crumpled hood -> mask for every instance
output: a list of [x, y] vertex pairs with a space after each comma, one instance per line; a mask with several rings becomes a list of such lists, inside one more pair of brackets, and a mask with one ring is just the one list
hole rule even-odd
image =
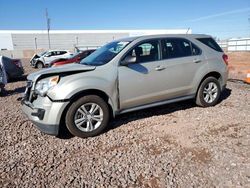
[[36, 82], [39, 78], [44, 77], [50, 76], [57, 75], [61, 73], [66, 73], [71, 74], [84, 72], [89, 71], [95, 70], [96, 66], [91, 66], [79, 64], [71, 64], [69, 65], [65, 65], [58, 67], [47, 68], [33, 73], [28, 75], [27, 79], [29, 80], [33, 80], [31, 81]]

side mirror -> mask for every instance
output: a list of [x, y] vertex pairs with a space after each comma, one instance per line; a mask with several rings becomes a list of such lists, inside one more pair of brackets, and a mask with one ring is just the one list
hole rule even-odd
[[121, 65], [126, 66], [130, 64], [136, 63], [137, 59], [135, 56], [127, 56], [121, 63]]
[[43, 56], [45, 57], [50, 57], [50, 54], [46, 54], [46, 55]]

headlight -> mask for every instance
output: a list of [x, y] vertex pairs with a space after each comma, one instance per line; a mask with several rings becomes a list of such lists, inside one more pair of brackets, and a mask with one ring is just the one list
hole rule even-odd
[[35, 92], [40, 95], [43, 96], [45, 96], [50, 89], [51, 89], [58, 84], [60, 77], [58, 76], [53, 76], [55, 77], [50, 77], [50, 78], [39, 81], [37, 83], [35, 87]]

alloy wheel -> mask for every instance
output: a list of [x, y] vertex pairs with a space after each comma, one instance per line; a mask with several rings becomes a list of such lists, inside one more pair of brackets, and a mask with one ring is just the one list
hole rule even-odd
[[203, 93], [203, 97], [205, 102], [208, 103], [212, 103], [216, 98], [218, 94], [218, 89], [217, 85], [213, 82], [209, 82], [204, 88]]
[[103, 111], [102, 109], [98, 104], [94, 103], [88, 103], [84, 104], [77, 109], [74, 118], [74, 122], [77, 128], [82, 131], [85, 132], [91, 132], [97, 129], [101, 124], [103, 120]]

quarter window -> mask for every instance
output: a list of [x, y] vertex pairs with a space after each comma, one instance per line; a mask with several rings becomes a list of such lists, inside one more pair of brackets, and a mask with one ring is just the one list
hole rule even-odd
[[221, 48], [216, 42], [213, 38], [197, 38], [197, 40], [198, 40], [207, 46], [219, 52], [223, 52], [223, 50]]

